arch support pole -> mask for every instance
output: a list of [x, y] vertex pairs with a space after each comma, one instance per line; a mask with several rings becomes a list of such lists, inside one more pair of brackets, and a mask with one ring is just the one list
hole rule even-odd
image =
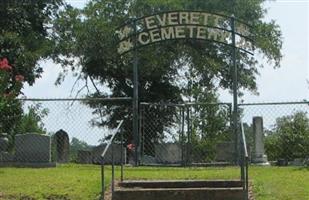
[[238, 164], [239, 162], [239, 146], [238, 127], [238, 70], [236, 58], [236, 43], [235, 24], [235, 18], [233, 15], [231, 18], [232, 42], [232, 71], [231, 69], [232, 75], [233, 84], [232, 82], [233, 97], [233, 130], [235, 145], [235, 164]]

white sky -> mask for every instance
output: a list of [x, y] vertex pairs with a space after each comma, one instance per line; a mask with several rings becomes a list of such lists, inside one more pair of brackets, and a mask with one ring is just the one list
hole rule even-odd
[[[283, 35], [283, 49], [282, 51], [284, 56], [281, 65], [280, 69], [274, 69], [266, 64], [264, 68], [260, 70], [260, 75], [257, 80], [259, 96], [248, 93], [241, 99], [245, 102], [289, 101], [301, 101], [305, 99], [309, 100], [309, 84], [305, 81], [309, 79], [309, 0], [283, 0], [274, 2], [273, 1], [265, 3], [264, 7], [269, 9], [266, 20], [274, 19], [280, 25]], [[61, 86], [56, 87], [54, 84], [61, 67], [56, 65], [50, 61], [40, 63], [44, 70], [42, 78], [36, 81], [35, 85], [31, 87], [26, 86], [23, 91], [28, 98], [65, 98], [70, 97], [70, 92], [75, 79], [70, 76], [68, 76]], [[88, 0], [68, 0], [68, 2], [77, 7], [83, 7]], [[232, 96], [226, 92], [221, 92], [220, 101], [228, 102], [232, 102]]]

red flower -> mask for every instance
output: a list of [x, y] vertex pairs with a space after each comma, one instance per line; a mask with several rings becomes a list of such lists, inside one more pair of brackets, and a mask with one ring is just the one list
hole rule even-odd
[[12, 68], [12, 66], [10, 66], [8, 61], [7, 58], [2, 59], [4, 60], [0, 60], [0, 70], [10, 71]]
[[128, 150], [132, 151], [133, 150], [135, 149], [135, 145], [133, 144], [128, 144], [127, 146]]
[[15, 78], [16, 81], [19, 82], [23, 82], [24, 80], [24, 76], [22, 75], [16, 75]]

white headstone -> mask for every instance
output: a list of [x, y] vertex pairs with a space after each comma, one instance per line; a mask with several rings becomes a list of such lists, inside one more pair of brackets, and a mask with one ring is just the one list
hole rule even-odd
[[263, 118], [261, 117], [254, 117], [253, 120], [253, 131], [254, 137], [253, 135], [254, 140], [254, 144], [252, 154], [253, 152], [252, 158], [252, 162], [256, 164], [267, 165], [269, 165], [269, 163], [265, 154], [264, 145], [264, 141], [263, 122]]

